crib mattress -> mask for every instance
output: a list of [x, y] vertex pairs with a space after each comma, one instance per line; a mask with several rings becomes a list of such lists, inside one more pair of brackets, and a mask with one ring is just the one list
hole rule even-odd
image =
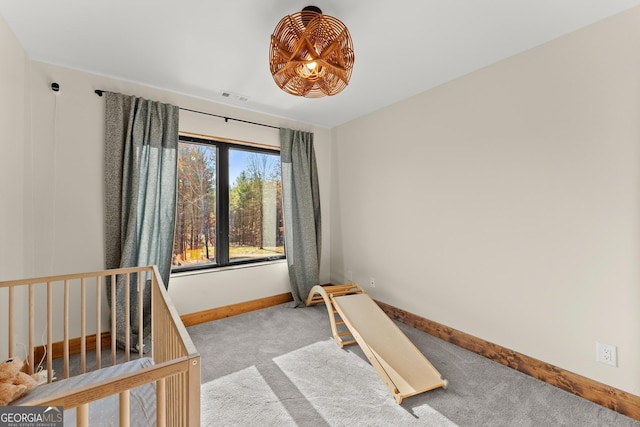
[[[28, 405], [32, 401], [97, 383], [104, 380], [126, 374], [136, 372], [142, 369], [153, 365], [153, 359], [145, 357], [61, 380], [52, 383], [39, 386], [28, 394], [13, 402], [12, 405]], [[156, 393], [154, 383], [150, 383], [130, 390], [130, 413], [132, 425], [156, 425]], [[89, 425], [110, 426], [119, 426], [119, 419], [119, 398], [117, 394], [96, 401], [89, 404]], [[74, 408], [64, 411], [64, 426], [76, 426], [76, 412]]]

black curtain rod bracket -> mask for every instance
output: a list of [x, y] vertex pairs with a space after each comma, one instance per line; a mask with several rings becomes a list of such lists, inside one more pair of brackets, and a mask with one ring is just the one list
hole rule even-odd
[[[261, 123], [243, 120], [225, 116], [195, 110], [179, 107], [180, 110], [192, 112], [200, 114], [212, 116], [225, 119], [224, 120], [226, 124], [230, 120], [260, 126], [276, 129], [280, 129], [280, 127], [270, 125]], [[95, 94], [101, 97], [105, 91], [98, 89], [94, 90]]]

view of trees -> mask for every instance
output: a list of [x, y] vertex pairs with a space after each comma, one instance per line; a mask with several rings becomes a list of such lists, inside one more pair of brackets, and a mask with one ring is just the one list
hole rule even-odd
[[196, 256], [196, 260], [200, 259], [200, 249], [204, 249], [204, 259], [213, 259], [213, 249], [215, 243], [216, 169], [215, 148], [194, 144], [180, 143], [178, 149], [178, 181], [177, 190], [176, 223], [174, 239], [174, 264], [180, 265], [190, 261]]
[[[239, 170], [234, 180], [229, 186], [229, 259], [254, 258], [284, 253], [283, 248], [284, 234], [282, 224], [281, 184], [279, 156], [273, 154], [236, 150], [229, 150], [237, 154], [234, 158], [236, 163], [230, 165], [230, 170]], [[215, 147], [181, 142], [179, 146], [178, 165], [178, 187], [177, 210], [174, 244], [174, 266], [194, 264], [210, 263], [215, 261], [216, 227], [222, 225], [216, 223], [216, 166]]]

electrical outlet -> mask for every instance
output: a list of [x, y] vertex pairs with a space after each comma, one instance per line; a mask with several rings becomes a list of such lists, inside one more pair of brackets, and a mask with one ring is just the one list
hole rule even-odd
[[347, 270], [345, 275], [346, 277], [347, 282], [352, 282], [353, 280], [353, 272], [351, 270]]
[[371, 277], [370, 278], [369, 283], [371, 288], [375, 288], [376, 287], [376, 283], [375, 278]]
[[597, 342], [596, 345], [596, 361], [613, 366], [617, 366], [617, 347], [613, 345]]

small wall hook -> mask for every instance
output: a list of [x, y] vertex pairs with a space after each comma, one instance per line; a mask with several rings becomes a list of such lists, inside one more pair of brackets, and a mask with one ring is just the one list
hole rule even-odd
[[51, 84], [51, 88], [54, 92], [58, 92], [60, 89], [60, 87], [58, 83], [54, 82], [52, 83]]

